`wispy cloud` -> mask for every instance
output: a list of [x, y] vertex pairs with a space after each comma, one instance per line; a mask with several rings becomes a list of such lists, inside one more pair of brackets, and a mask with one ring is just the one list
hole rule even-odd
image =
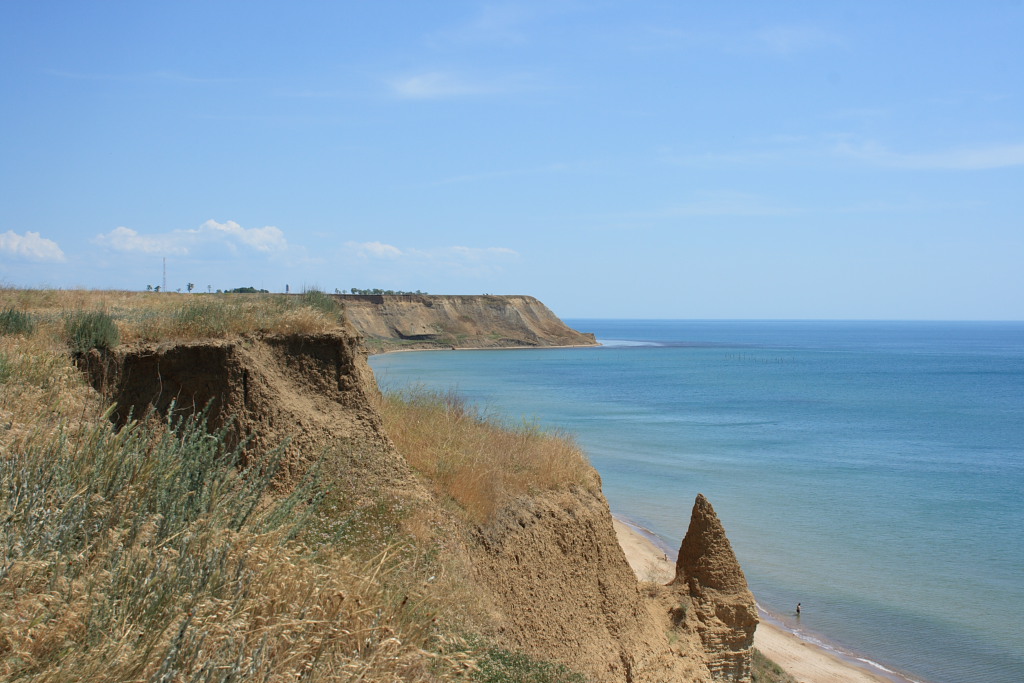
[[1010, 144], [952, 149], [935, 152], [917, 153], [895, 152], [876, 142], [855, 143], [841, 142], [835, 146], [834, 151], [837, 155], [875, 165], [897, 168], [928, 170], [984, 170], [1020, 166], [1024, 165], [1024, 144]]
[[93, 241], [97, 244], [115, 251], [129, 253], [157, 254], [170, 255], [183, 255], [188, 254], [188, 247], [177, 239], [173, 233], [165, 234], [143, 235], [135, 230], [123, 226], [119, 226], [107, 233], [96, 236]]
[[481, 43], [489, 45], [499, 45], [520, 44], [526, 42], [527, 36], [525, 28], [534, 15], [525, 6], [486, 4], [468, 21], [453, 28], [431, 33], [426, 39], [428, 44], [451, 43]]
[[838, 35], [816, 26], [804, 25], [773, 25], [761, 29], [755, 32], [753, 36], [755, 43], [776, 54], [791, 54], [811, 51], [843, 45], [843, 41]]
[[675, 165], [697, 167], [776, 164], [802, 162], [826, 156], [825, 148], [831, 141], [823, 142], [821, 138], [807, 135], [778, 134], [740, 142], [740, 147], [733, 149], [698, 151], [681, 151], [667, 146], [657, 151], [659, 159], [664, 163]]
[[93, 242], [116, 252], [202, 257], [218, 257], [246, 252], [255, 252], [267, 255], [276, 255], [287, 251], [289, 246], [282, 231], [274, 226], [255, 228], [245, 228], [233, 221], [220, 222], [208, 220], [195, 229], [175, 230], [165, 233], [142, 234], [133, 229], [121, 226], [94, 238]]
[[803, 24], [773, 24], [749, 31], [735, 32], [719, 32], [677, 28], [670, 26], [652, 26], [647, 28], [647, 35], [656, 39], [652, 42], [645, 42], [641, 49], [697, 48], [729, 53], [753, 53], [783, 55], [791, 55], [838, 47], [846, 44], [845, 38], [839, 34], [818, 26]]
[[428, 184], [435, 186], [475, 182], [514, 177], [563, 173], [592, 170], [597, 166], [596, 164], [582, 163], [554, 163], [541, 166], [517, 169], [508, 169], [465, 174], [443, 178]]
[[10, 231], [0, 234], [0, 256], [21, 260], [36, 262], [63, 262], [67, 260], [63, 251], [55, 241], [42, 237], [40, 233], [28, 231], [23, 235]]
[[514, 250], [503, 247], [484, 247], [452, 246], [423, 249], [415, 248], [401, 248], [377, 241], [372, 242], [349, 242], [344, 245], [345, 252], [348, 257], [364, 262], [374, 262], [380, 265], [399, 265], [412, 271], [443, 271], [447, 273], [468, 276], [482, 276], [501, 270], [503, 266], [519, 258], [519, 253]]
[[187, 84], [220, 84], [240, 82], [246, 79], [215, 77], [199, 77], [172, 70], [161, 70], [143, 73], [92, 73], [55, 69], [48, 69], [44, 72], [55, 77], [77, 80], [104, 81], [160, 81]]
[[776, 149], [760, 149], [756, 150], [747, 150], [720, 152], [679, 153], [667, 150], [663, 150], [660, 155], [662, 161], [671, 165], [700, 167], [713, 166], [749, 165], [754, 164], [777, 163], [788, 157], [792, 157], [795, 152]]
[[400, 98], [422, 100], [487, 95], [509, 92], [522, 87], [521, 79], [471, 79], [449, 71], [425, 71], [390, 79], [387, 83], [393, 94]]
[[698, 216], [710, 217], [715, 216], [747, 217], [762, 216], [784, 216], [805, 213], [804, 209], [780, 204], [768, 198], [746, 193], [727, 191], [705, 193], [689, 201], [677, 203], [658, 210], [642, 213], [638, 217], [647, 218], [664, 218]]
[[353, 242], [346, 243], [346, 247], [354, 254], [359, 257], [365, 259], [373, 258], [394, 260], [402, 257], [403, 253], [400, 249], [394, 246], [382, 243], [378, 241], [361, 243]]

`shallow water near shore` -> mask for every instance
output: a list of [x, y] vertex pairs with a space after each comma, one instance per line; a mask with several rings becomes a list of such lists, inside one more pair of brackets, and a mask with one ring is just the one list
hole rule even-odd
[[[510, 419], [525, 417], [574, 433], [601, 475], [613, 512], [651, 531], [670, 548], [678, 548], [696, 492], [705, 493], [721, 517], [759, 603], [788, 628], [920, 680], [938, 683], [1016, 683], [1024, 678], [1024, 392], [1024, 323], [568, 320], [573, 328], [597, 334], [601, 348], [405, 353], [372, 357], [371, 363], [384, 389], [414, 385], [457, 390], [471, 400]], [[799, 621], [792, 611], [798, 601], [804, 606]]]

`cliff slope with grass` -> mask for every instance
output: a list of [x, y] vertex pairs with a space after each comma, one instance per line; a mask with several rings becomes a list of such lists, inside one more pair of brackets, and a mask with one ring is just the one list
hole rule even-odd
[[529, 425], [494, 422], [453, 396], [379, 395], [358, 336], [328, 297], [244, 299], [211, 296], [103, 299], [94, 318], [69, 315], [65, 299], [33, 307], [31, 297], [8, 295], [22, 312], [11, 334], [0, 334], [0, 466], [0, 514], [5, 519], [0, 584], [0, 677], [66, 680], [280, 680], [457, 681], [750, 681], [753, 602], [716, 517], [702, 497], [695, 506], [676, 579], [667, 586], [637, 583], [616, 540], [598, 476], [571, 439]]
[[538, 300], [528, 296], [467, 295], [463, 296], [428, 295], [343, 295], [338, 298], [342, 301], [347, 318], [364, 337], [371, 350], [392, 350], [404, 348], [490, 348], [513, 347], [577, 346], [595, 345], [594, 336], [571, 329]]

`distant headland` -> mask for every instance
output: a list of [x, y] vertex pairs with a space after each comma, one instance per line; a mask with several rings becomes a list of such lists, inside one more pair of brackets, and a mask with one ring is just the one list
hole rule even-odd
[[569, 327], [535, 297], [522, 295], [338, 294], [336, 298], [342, 302], [346, 317], [364, 338], [367, 347], [372, 353], [408, 349], [440, 349], [581, 346], [592, 346], [597, 344], [593, 334], [579, 332]]

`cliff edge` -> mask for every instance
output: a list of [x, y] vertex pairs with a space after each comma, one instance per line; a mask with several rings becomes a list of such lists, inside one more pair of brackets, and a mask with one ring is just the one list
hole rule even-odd
[[346, 317], [364, 338], [371, 352], [402, 349], [543, 347], [596, 345], [594, 335], [571, 329], [540, 301], [531, 296], [511, 295], [337, 295], [344, 307]]

